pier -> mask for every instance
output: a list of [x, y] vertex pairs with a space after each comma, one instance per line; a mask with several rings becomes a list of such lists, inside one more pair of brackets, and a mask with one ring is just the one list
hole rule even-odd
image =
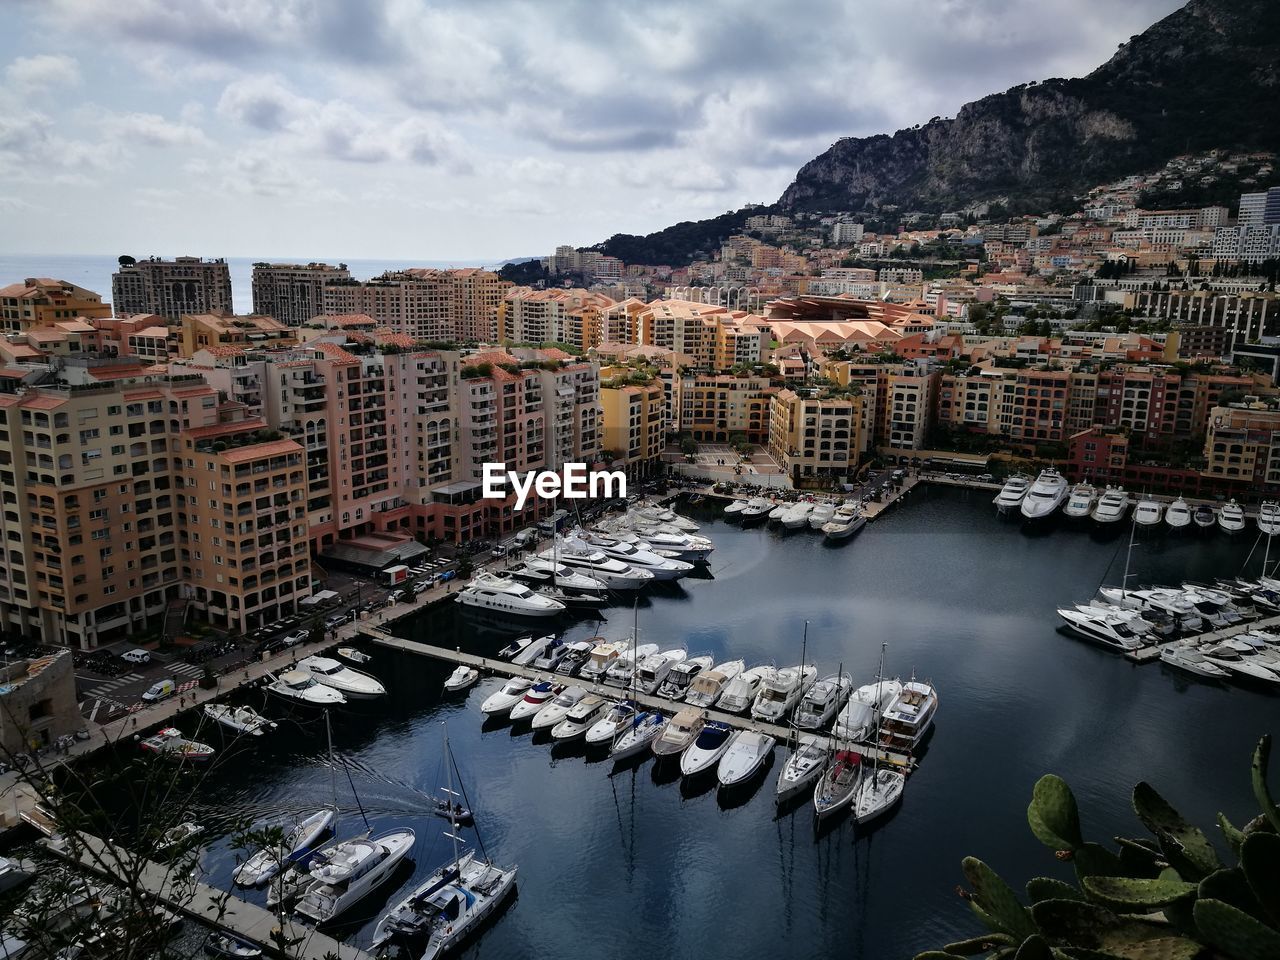
[[1198, 634], [1192, 634], [1173, 640], [1163, 642], [1123, 654], [1127, 659], [1139, 663], [1147, 663], [1159, 660], [1161, 651], [1167, 647], [1186, 644], [1202, 645], [1215, 643], [1256, 630], [1266, 630], [1280, 627], [1280, 614], [1274, 616], [1252, 620], [1219, 629]]
[[[412, 654], [425, 656], [455, 665], [465, 665], [481, 671], [508, 677], [520, 677], [536, 682], [549, 680], [569, 686], [576, 683], [591, 692], [614, 700], [629, 699], [647, 710], [673, 714], [686, 704], [627, 689], [599, 684], [588, 685], [572, 677], [539, 670], [497, 659], [484, 657], [395, 637], [382, 630], [364, 625], [362, 632], [371, 641], [380, 646]], [[703, 708], [706, 719], [721, 722], [737, 730], [750, 730], [770, 735], [783, 744], [796, 731], [791, 728], [753, 720], [746, 716]], [[841, 742], [840, 749], [849, 750], [869, 759], [884, 762], [909, 773], [916, 763], [911, 756], [866, 745], [848, 745]], [[818, 731], [805, 731], [801, 733], [817, 735], [827, 748], [835, 745], [835, 739]]]

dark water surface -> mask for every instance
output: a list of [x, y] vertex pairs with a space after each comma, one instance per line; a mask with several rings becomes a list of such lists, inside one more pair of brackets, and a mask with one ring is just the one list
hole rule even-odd
[[[727, 799], [656, 772], [652, 760], [610, 776], [612, 763], [557, 750], [505, 725], [482, 726], [478, 705], [499, 683], [485, 679], [465, 697], [442, 700], [439, 690], [449, 666], [374, 648], [371, 668], [390, 688], [385, 702], [334, 716], [335, 744], [375, 830], [408, 824], [419, 832], [412, 879], [421, 879], [448, 855], [442, 821], [424, 814], [422, 795], [442, 784], [440, 720], [449, 720], [450, 737], [489, 851], [498, 862], [519, 864], [519, 898], [463, 955], [488, 958], [844, 956], [896, 960], [976, 930], [954, 890], [964, 854], [979, 854], [1014, 883], [1062, 869], [1026, 828], [1025, 808], [1033, 782], [1046, 770], [1062, 774], [1075, 788], [1089, 837], [1140, 831], [1129, 809], [1129, 791], [1136, 780], [1149, 779], [1186, 814], [1207, 827], [1220, 807], [1238, 823], [1252, 815], [1247, 762], [1258, 735], [1275, 727], [1280, 699], [1236, 687], [1202, 684], [1155, 665], [1136, 665], [1058, 633], [1054, 607], [1088, 598], [1105, 576], [1114, 583], [1123, 569], [1128, 526], [1103, 539], [1094, 530], [1058, 525], [1035, 533], [996, 519], [987, 493], [934, 489], [923, 491], [840, 547], [828, 547], [816, 533], [733, 527], [705, 509], [703, 532], [715, 538], [711, 575], [642, 599], [638, 613], [642, 639], [732, 657], [798, 662], [804, 621], [809, 621], [808, 657], [825, 675], [842, 663], [860, 685], [873, 679], [881, 641], [889, 642], [889, 671], [932, 679], [941, 693], [936, 729], [899, 810], [865, 834], [842, 821], [815, 838], [810, 804], [775, 819], [772, 782], [784, 758], [780, 749], [758, 789]], [[331, 795], [322, 720], [293, 722], [215, 770], [200, 800], [211, 825], [223, 809], [257, 814], [315, 808]], [[1253, 542], [1216, 535], [1158, 537], [1133, 551], [1139, 583], [1236, 574]], [[399, 625], [402, 636], [480, 651], [495, 651], [509, 635], [475, 630], [450, 607]], [[397, 894], [387, 886], [339, 931], [357, 943], [366, 942], [379, 909]], [[569, 637], [629, 635], [633, 611], [612, 607], [607, 624], [573, 624]], [[338, 798], [346, 810], [344, 836], [362, 829], [345, 773], [339, 773]], [[231, 855], [217, 844], [204, 860], [219, 885], [229, 882]]]

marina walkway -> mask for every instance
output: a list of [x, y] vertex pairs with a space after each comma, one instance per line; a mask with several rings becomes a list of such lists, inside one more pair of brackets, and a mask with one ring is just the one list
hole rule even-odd
[[1208, 632], [1188, 635], [1177, 639], [1164, 642], [1125, 654], [1126, 658], [1139, 663], [1153, 662], [1159, 660], [1161, 651], [1165, 648], [1190, 643], [1199, 645], [1220, 642], [1256, 630], [1265, 630], [1280, 627], [1280, 614], [1262, 619], [1257, 619]]
[[66, 843], [46, 839], [44, 846], [50, 853], [74, 862], [109, 881], [136, 876], [138, 885], [159, 902], [190, 919], [222, 929], [240, 939], [253, 943], [272, 955], [313, 960], [335, 957], [339, 960], [371, 960], [369, 955], [355, 947], [341, 943], [311, 927], [285, 920], [282, 928], [278, 917], [269, 911], [204, 883], [177, 876], [171, 868], [139, 858], [121, 846], [87, 835], [81, 835], [84, 847], [77, 856]]
[[[383, 630], [365, 625], [362, 631], [374, 644], [408, 653], [426, 656], [456, 665], [464, 665], [508, 677], [520, 677], [534, 681], [553, 680], [568, 685], [578, 682], [574, 678], [538, 670], [497, 659], [483, 657], [395, 637]], [[600, 684], [579, 686], [611, 699], [629, 698], [646, 709], [672, 714], [681, 708], [682, 704], [667, 699]], [[703, 710], [708, 719], [722, 722], [735, 729], [752, 730], [770, 735], [783, 744], [794, 731], [790, 728], [752, 720], [747, 717], [711, 710]], [[883, 761], [909, 772], [915, 764], [910, 756], [865, 745], [849, 746], [842, 744], [840, 749], [849, 749], [865, 757]], [[829, 746], [831, 738], [824, 738]]]

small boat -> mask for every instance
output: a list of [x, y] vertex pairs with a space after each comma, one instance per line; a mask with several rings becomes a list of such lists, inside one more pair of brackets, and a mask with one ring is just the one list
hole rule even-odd
[[344, 704], [348, 701], [343, 694], [336, 690], [320, 683], [308, 672], [297, 670], [290, 670], [277, 677], [267, 674], [269, 682], [266, 688], [269, 692], [292, 702], [309, 706], [325, 707]]
[[480, 675], [477, 669], [464, 665], [460, 665], [453, 671], [445, 681], [443, 686], [446, 692], [457, 692], [468, 688], [478, 680]]
[[498, 652], [497, 657], [504, 659], [511, 659], [515, 657], [528, 647], [533, 641], [533, 636], [523, 636], [515, 640], [510, 644]]
[[683, 753], [694, 741], [706, 723], [706, 714], [696, 707], [686, 707], [678, 711], [675, 715], [665, 726], [657, 738], [652, 741], [652, 752], [659, 758]]
[[212, 956], [224, 958], [228, 960], [256, 960], [262, 956], [262, 949], [254, 945], [238, 939], [228, 934], [220, 932], [211, 932], [204, 943], [204, 951]]
[[502, 715], [508, 713], [515, 705], [521, 701], [528, 690], [533, 684], [531, 680], [520, 677], [514, 677], [507, 680], [500, 689], [484, 700], [480, 709], [486, 715]]
[[350, 662], [360, 665], [367, 663], [373, 659], [371, 655], [349, 646], [337, 647], [336, 652], [338, 656]]
[[740, 659], [720, 664], [708, 671], [704, 671], [694, 678], [684, 699], [691, 705], [707, 708], [713, 706], [727, 684], [745, 669], [745, 662]]
[[555, 635], [546, 635], [535, 639], [526, 638], [516, 641], [517, 644], [522, 644], [520, 648], [511, 658], [512, 663], [518, 665], [529, 665], [536, 658], [541, 655], [546, 648], [556, 640]]
[[853, 804], [853, 815], [856, 823], [865, 824], [885, 813], [901, 800], [905, 782], [905, 775], [900, 772], [883, 768], [879, 768], [864, 775]]
[[432, 813], [438, 816], [458, 824], [465, 824], [473, 821], [473, 815], [470, 809], [463, 806], [460, 794], [447, 787], [441, 787], [439, 795], [432, 798], [433, 805]]
[[1014, 475], [1008, 479], [993, 501], [997, 508], [998, 512], [1005, 513], [1019, 508], [1031, 486], [1031, 480], [1027, 477], [1020, 475]]
[[716, 766], [728, 747], [733, 731], [729, 725], [718, 721], [712, 721], [705, 724], [693, 742], [682, 753], [680, 763], [682, 775], [692, 777]]
[[784, 501], [777, 504], [768, 514], [767, 519], [771, 522], [776, 522], [781, 520], [783, 516], [791, 507], [793, 503]]
[[852, 695], [837, 717], [833, 732], [838, 739], [858, 742], [867, 739], [872, 733], [877, 712], [884, 710], [901, 694], [902, 683], [895, 679], [887, 679], [859, 687]]
[[848, 673], [829, 676], [813, 684], [803, 696], [795, 713], [795, 724], [798, 729], [812, 730], [824, 727], [842, 706], [852, 691], [852, 679]]
[[335, 659], [313, 655], [302, 659], [297, 665], [298, 670], [309, 674], [318, 682], [339, 692], [349, 699], [370, 699], [385, 695], [386, 689], [376, 678], [347, 666]]
[[817, 672], [817, 667], [811, 664], [776, 669], [764, 677], [760, 690], [752, 702], [750, 714], [753, 719], [777, 723], [792, 710], [814, 682]]
[[821, 530], [827, 540], [834, 541], [839, 541], [847, 539], [860, 530], [867, 522], [866, 516], [860, 512], [851, 516], [843, 518], [838, 511], [833, 519], [822, 526]]
[[658, 645], [654, 643], [645, 643], [625, 650], [610, 663], [604, 675], [604, 683], [611, 686], [622, 687], [630, 686], [636, 667], [637, 663], [658, 652]]
[[589, 694], [577, 702], [551, 731], [552, 738], [558, 741], [569, 741], [584, 736], [587, 732], [610, 706], [610, 702], [595, 694]]
[[933, 724], [938, 706], [938, 693], [931, 684], [913, 679], [904, 684], [898, 697], [883, 713], [881, 726], [880, 745], [887, 749], [909, 752], [921, 742]]
[[1112, 487], [1108, 486], [1096, 502], [1091, 512], [1091, 516], [1096, 522], [1104, 524], [1113, 523], [1122, 519], [1128, 511], [1131, 501], [1123, 487]]
[[531, 718], [549, 701], [556, 696], [564, 689], [564, 685], [548, 681], [542, 681], [528, 688], [522, 698], [510, 708], [510, 717], [513, 722]]
[[1171, 528], [1177, 530], [1188, 528], [1192, 521], [1192, 512], [1183, 497], [1178, 497], [1168, 507], [1165, 514], [1165, 522]]
[[256, 886], [266, 882], [277, 874], [285, 863], [302, 859], [332, 828], [336, 815], [334, 809], [326, 808], [302, 818], [283, 836], [279, 845], [264, 847], [254, 852], [234, 873], [234, 882], [242, 886]]
[[1171, 644], [1161, 648], [1160, 659], [1170, 666], [1198, 676], [1221, 679], [1229, 676], [1228, 671], [1221, 666], [1206, 659], [1200, 651], [1191, 646], [1179, 644]]
[[863, 778], [862, 756], [855, 752], [842, 750], [836, 753], [831, 764], [823, 774], [815, 786], [813, 800], [816, 816], [821, 820], [851, 806]]
[[749, 500], [740, 512], [740, 517], [745, 521], [764, 519], [772, 510], [775, 505], [773, 502], [762, 497], [754, 497]]
[[679, 647], [657, 653], [650, 654], [638, 662], [635, 673], [634, 683], [637, 689], [646, 694], [653, 695], [675, 666], [687, 658], [687, 651]]
[[587, 745], [594, 746], [613, 742], [620, 731], [626, 727], [636, 716], [636, 707], [631, 701], [622, 701], [612, 705], [604, 715], [586, 730], [585, 739]]
[[1083, 482], [1073, 487], [1063, 510], [1065, 516], [1072, 519], [1081, 519], [1089, 517], [1098, 498], [1098, 493], [1095, 487], [1089, 483]]
[[1051, 515], [1066, 500], [1068, 493], [1067, 480], [1053, 467], [1049, 467], [1040, 473], [1021, 501], [1020, 508], [1023, 517], [1028, 520], [1042, 519]]
[[1200, 529], [1208, 529], [1214, 527], [1217, 521], [1216, 516], [1212, 508], [1207, 505], [1201, 504], [1196, 507], [1192, 516], [1195, 526]]
[[836, 512], [836, 504], [824, 502], [815, 504], [807, 519], [809, 529], [820, 530], [833, 520]]
[[558, 672], [570, 677], [579, 675], [581, 670], [587, 663], [596, 646], [596, 642], [592, 640], [581, 640], [567, 644], [566, 651], [556, 668]]
[[779, 774], [776, 786], [776, 802], [782, 803], [804, 791], [824, 772], [829, 759], [829, 752], [819, 737], [812, 735], [801, 736]]
[[657, 689], [656, 695], [674, 701], [679, 701], [685, 698], [696, 678], [713, 666], [714, 658], [708, 654], [687, 658], [673, 665]]
[[403, 828], [386, 832], [375, 837], [359, 837], [338, 843], [322, 851], [317, 855], [310, 868], [311, 878], [295, 908], [297, 914], [317, 924], [330, 923], [391, 877], [395, 869], [413, 848], [416, 838], [413, 829]]
[[780, 520], [783, 527], [790, 530], [799, 529], [808, 525], [809, 517], [815, 506], [812, 502], [803, 501], [794, 504], [784, 512]]
[[748, 500], [734, 500], [723, 508], [723, 514], [731, 517], [735, 517], [742, 513], [746, 508], [748, 504]]
[[176, 825], [162, 832], [160, 837], [156, 844], [156, 850], [168, 850], [185, 845], [191, 840], [204, 832], [204, 827], [194, 822], [188, 821]]
[[587, 691], [581, 687], [576, 685], [566, 687], [540, 709], [532, 718], [531, 727], [535, 730], [553, 727], [566, 717], [572, 708], [587, 696]]
[[751, 730], [740, 730], [733, 735], [717, 766], [717, 777], [721, 787], [732, 787], [746, 782], [760, 770], [776, 744], [775, 737]]
[[1220, 508], [1218, 518], [1219, 527], [1228, 534], [1234, 534], [1244, 530], [1246, 523], [1244, 512], [1236, 500], [1231, 499]]
[[141, 749], [173, 762], [206, 762], [216, 753], [212, 746], [185, 738], [178, 729], [170, 727], [162, 729], [152, 736], [141, 741], [140, 745]]
[[558, 668], [561, 662], [569, 653], [568, 643], [562, 638], [558, 637], [551, 640], [537, 657], [535, 657], [530, 665], [535, 670], [553, 672]]
[[607, 641], [602, 638], [594, 638], [596, 642], [586, 660], [579, 669], [578, 676], [585, 682], [596, 683], [601, 681], [605, 676], [609, 668], [628, 648], [628, 644], [624, 643]]
[[771, 675], [775, 668], [771, 665], [760, 665], [741, 672], [725, 686], [716, 703], [717, 709], [730, 713], [742, 713], [751, 706], [766, 675]]
[[1148, 498], [1144, 498], [1139, 500], [1134, 513], [1134, 522], [1139, 526], [1152, 527], [1158, 525], [1161, 521], [1163, 508], [1159, 501]]
[[277, 724], [251, 708], [247, 706], [234, 707], [222, 704], [206, 704], [203, 709], [204, 714], [210, 719], [219, 724], [238, 733], [260, 736], [267, 731], [276, 729]]
[[1258, 527], [1265, 536], [1273, 536], [1280, 533], [1280, 502], [1274, 501], [1263, 501], [1260, 505], [1257, 520]]
[[635, 716], [614, 742], [611, 751], [611, 757], [615, 760], [622, 760], [638, 754], [647, 749], [662, 731], [667, 722], [665, 716], [656, 712], [645, 712]]

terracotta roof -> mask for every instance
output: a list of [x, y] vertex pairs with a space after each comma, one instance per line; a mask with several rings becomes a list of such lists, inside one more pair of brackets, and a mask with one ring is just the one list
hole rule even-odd
[[197, 440], [255, 430], [267, 429], [267, 424], [259, 419], [254, 418], [245, 420], [221, 423], [191, 428], [184, 432], [189, 438]]
[[130, 378], [143, 375], [147, 371], [142, 365], [132, 365], [119, 367], [99, 368], [92, 368], [87, 371], [92, 378], [98, 381]]
[[226, 451], [221, 454], [222, 458], [233, 463], [248, 460], [254, 460], [286, 453], [295, 452], [302, 453], [303, 447], [290, 438], [262, 443], [243, 446]]
[[358, 362], [357, 358], [349, 352], [337, 345], [329, 342], [320, 341], [312, 344], [312, 349], [323, 354], [329, 359], [335, 362], [348, 363], [354, 363]]

